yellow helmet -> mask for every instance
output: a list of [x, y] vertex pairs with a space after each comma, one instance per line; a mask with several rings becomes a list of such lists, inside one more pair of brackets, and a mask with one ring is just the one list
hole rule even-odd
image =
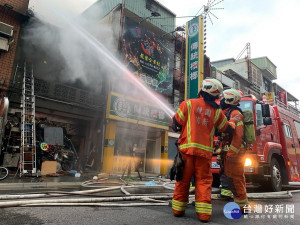
[[228, 89], [223, 92], [224, 100], [225, 98], [225, 103], [231, 105], [237, 105], [240, 101], [242, 97], [241, 92], [238, 91], [238, 90], [231, 88], [232, 89]]
[[223, 90], [223, 86], [221, 82], [216, 79], [205, 79], [203, 80], [202, 91], [203, 91], [213, 96], [219, 96]]

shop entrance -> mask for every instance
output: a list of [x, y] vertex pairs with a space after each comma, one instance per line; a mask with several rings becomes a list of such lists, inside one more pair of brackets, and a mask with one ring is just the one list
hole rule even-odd
[[128, 164], [130, 164], [131, 172], [134, 172], [137, 168], [141, 172], [145, 172], [146, 147], [146, 132], [142, 130], [136, 130], [125, 128], [119, 128], [118, 126], [116, 134], [114, 154], [114, 164], [113, 168], [114, 172], [122, 173], [126, 168]]
[[156, 140], [149, 140], [148, 138], [146, 148], [146, 164], [145, 168], [146, 172], [153, 173], [154, 171], [154, 165], [155, 161], [154, 159], [155, 157], [154, 152], [156, 144]]

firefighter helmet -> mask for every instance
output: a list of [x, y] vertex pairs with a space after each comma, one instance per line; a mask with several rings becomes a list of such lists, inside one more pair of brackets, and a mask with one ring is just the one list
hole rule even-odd
[[235, 89], [231, 88], [232, 89], [228, 89], [223, 92], [224, 100], [225, 98], [225, 103], [231, 105], [237, 105], [240, 101], [242, 96], [241, 92]]
[[242, 98], [244, 95], [242, 91], [238, 90], [237, 91], [241, 94]]
[[213, 96], [217, 96], [217, 97], [221, 94], [223, 90], [223, 86], [221, 82], [216, 79], [204, 79], [203, 82], [202, 91], [203, 91]]

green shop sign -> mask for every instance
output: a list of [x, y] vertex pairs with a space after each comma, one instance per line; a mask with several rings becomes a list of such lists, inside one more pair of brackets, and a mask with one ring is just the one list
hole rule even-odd
[[119, 120], [142, 125], [168, 130], [169, 122], [169, 118], [167, 114], [163, 110], [158, 107], [124, 96], [113, 92], [111, 92], [108, 100], [106, 116], [109, 119]]
[[191, 20], [186, 23], [186, 31], [187, 29], [186, 38], [186, 56], [185, 79], [185, 99], [197, 98], [198, 93], [202, 84], [203, 77], [204, 63], [203, 34], [203, 20], [201, 16], [200, 16]]

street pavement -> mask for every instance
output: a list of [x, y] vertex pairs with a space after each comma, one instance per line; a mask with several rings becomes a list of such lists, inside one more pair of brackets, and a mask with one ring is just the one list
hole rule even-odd
[[[129, 206], [134, 203], [146, 203], [138, 200], [132, 201], [104, 202], [108, 204], [130, 204], [124, 207], [114, 206], [105, 207], [101, 206], [35, 206], [9, 207], [0, 209], [0, 224], [10, 225], [37, 224], [60, 224], [65, 225], [69, 224], [80, 225], [106, 224], [111, 225], [152, 224], [170, 224], [175, 225], [180, 224], [201, 224], [196, 215], [194, 206], [189, 204], [186, 211], [186, 215], [183, 218], [173, 217], [170, 205], [156, 206]], [[224, 206], [229, 202], [222, 200], [213, 200], [213, 212], [211, 220], [209, 224], [247, 224], [251, 225], [270, 224], [278, 225], [285, 224], [300, 224], [300, 200], [299, 185], [294, 183], [294, 186], [284, 188], [292, 193], [292, 198], [272, 199], [250, 199], [248, 209], [248, 214], [243, 215], [238, 219], [229, 219], [223, 214]], [[105, 180], [94, 185], [85, 185], [93, 176], [93, 174], [86, 175], [80, 178], [76, 178], [71, 176], [56, 178], [51, 177], [18, 179], [14, 178], [10, 178], [4, 182], [0, 180], [0, 196], [21, 194], [25, 195], [33, 193], [51, 193], [90, 190], [97, 188], [111, 187], [122, 184], [118, 182], [119, 176], [113, 179]], [[91, 196], [81, 196], [75, 195], [64, 197], [39, 198], [39, 200], [58, 199], [73, 199], [92, 198], [114, 196], [126, 196], [119, 189]], [[144, 190], [136, 191], [130, 189], [130, 192], [135, 195], [144, 194], [148, 192]], [[19, 199], [14, 200], [1, 200], [0, 205], [5, 201], [18, 201]], [[256, 190], [247, 190], [253, 194]], [[20, 199], [23, 201], [28, 201], [33, 199]], [[150, 181], [149, 186], [154, 184]], [[172, 195], [171, 189], [168, 193]]]
[[[14, 207], [1, 209], [0, 220], [2, 224], [10, 225], [23, 224], [37, 225], [44, 224], [57, 224], [65, 225], [69, 224], [80, 225], [86, 224], [91, 225], [97, 224], [112, 225], [135, 225], [143, 224], [147, 225], [164, 224], [180, 225], [185, 224], [201, 224], [195, 213], [194, 206], [188, 205], [185, 216], [181, 218], [173, 217], [170, 206], [151, 206], [129, 207], [61, 207], [57, 206], [47, 207]], [[223, 213], [223, 208], [227, 202], [219, 200], [213, 200], [213, 213], [212, 218], [209, 224], [234, 224], [259, 225], [263, 224], [278, 225], [285, 224], [287, 225], [300, 224], [300, 193], [295, 193], [291, 199], [263, 200], [250, 201], [250, 205], [254, 206], [259, 204], [263, 206], [263, 213], [249, 213], [246, 218], [243, 216], [239, 219], [227, 219]], [[286, 213], [284, 208], [284, 213], [275, 213], [276, 205], [283, 205], [285, 209], [286, 205], [294, 205], [294, 213]], [[273, 212], [264, 213], [265, 205], [273, 207]], [[293, 214], [294, 218], [291, 217]]]

